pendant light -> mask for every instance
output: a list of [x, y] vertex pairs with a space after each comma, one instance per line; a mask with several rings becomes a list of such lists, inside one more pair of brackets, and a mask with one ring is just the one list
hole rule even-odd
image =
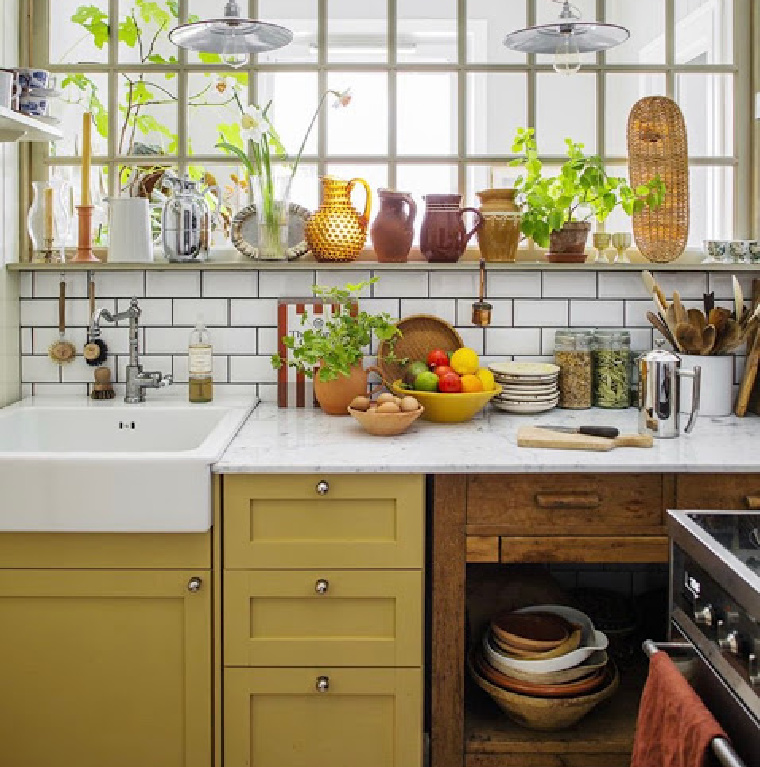
[[179, 47], [190, 50], [220, 54], [224, 63], [236, 68], [244, 66], [248, 63], [250, 54], [264, 52], [280, 48], [290, 43], [293, 38], [293, 33], [285, 27], [252, 19], [242, 18], [237, 0], [228, 0], [224, 12], [224, 18], [211, 19], [177, 26], [169, 32], [169, 40]]
[[502, 44], [511, 49], [526, 53], [554, 54], [554, 70], [567, 75], [577, 72], [581, 68], [580, 54], [605, 50], [621, 44], [630, 37], [630, 31], [622, 26], [592, 21], [588, 22], [581, 21], [580, 11], [567, 0], [553, 0], [563, 6], [559, 19], [553, 23], [518, 30], [506, 36]]

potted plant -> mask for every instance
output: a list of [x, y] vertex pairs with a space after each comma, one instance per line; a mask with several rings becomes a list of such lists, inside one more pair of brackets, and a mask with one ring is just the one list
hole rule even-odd
[[619, 205], [629, 216], [648, 207], [659, 207], [665, 198], [665, 184], [658, 175], [647, 184], [631, 189], [625, 178], [607, 175], [600, 155], [585, 155], [583, 144], [565, 138], [568, 158], [555, 178], [543, 176], [543, 164], [540, 159], [534, 129], [519, 128], [513, 146], [513, 152], [521, 156], [510, 164], [524, 168], [525, 173], [516, 179], [517, 202], [524, 207], [521, 223], [522, 234], [533, 239], [539, 247], [548, 248], [547, 260], [557, 262], [583, 262], [585, 258], [585, 247], [590, 227], [589, 219], [595, 217], [601, 224]]
[[[367, 393], [367, 372], [362, 365], [365, 352], [373, 336], [380, 342], [393, 340], [400, 332], [387, 313], [374, 315], [358, 310], [357, 298], [363, 289], [378, 280], [374, 278], [368, 281], [339, 288], [331, 288], [315, 285], [312, 289], [314, 296], [322, 300], [326, 306], [333, 306], [321, 328], [310, 328], [281, 338], [290, 353], [287, 365], [313, 379], [315, 395], [322, 409], [330, 415], [346, 415], [348, 406], [354, 398]], [[279, 354], [274, 354], [271, 361], [276, 370], [286, 363]], [[306, 325], [307, 317], [305, 313], [300, 317], [302, 326]]]

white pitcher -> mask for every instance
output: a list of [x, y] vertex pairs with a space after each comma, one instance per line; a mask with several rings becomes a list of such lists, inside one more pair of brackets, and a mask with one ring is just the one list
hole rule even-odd
[[109, 209], [109, 245], [108, 262], [153, 262], [153, 240], [151, 229], [149, 199], [141, 197], [108, 197]]

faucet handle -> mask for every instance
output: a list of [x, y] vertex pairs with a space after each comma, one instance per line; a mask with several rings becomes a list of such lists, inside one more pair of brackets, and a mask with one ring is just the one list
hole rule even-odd
[[160, 379], [159, 384], [160, 387], [166, 387], [171, 385], [175, 382], [172, 374], [163, 374]]

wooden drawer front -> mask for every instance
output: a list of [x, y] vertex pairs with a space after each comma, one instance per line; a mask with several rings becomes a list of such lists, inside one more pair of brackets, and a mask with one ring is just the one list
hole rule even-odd
[[[320, 667], [299, 669], [226, 669], [224, 693], [225, 712], [224, 761], [231, 767], [419, 767], [422, 761], [422, 673], [420, 669], [344, 669]], [[315, 687], [319, 677], [327, 677], [329, 688], [319, 693]]]
[[[421, 568], [423, 563], [424, 507], [424, 480], [423, 476], [399, 475], [372, 476], [271, 475], [224, 477], [224, 549], [225, 567], [266, 569], [359, 568]], [[327, 482], [327, 493], [318, 494], [317, 484]]]
[[467, 529], [469, 534], [484, 535], [501, 533], [510, 535], [619, 534], [663, 533], [662, 475], [642, 474], [535, 474], [531, 475], [475, 475], [469, 478], [467, 492]]
[[756, 510], [760, 509], [760, 474], [736, 474], [704, 475], [690, 474], [676, 476], [676, 508], [686, 510]]
[[[226, 666], [422, 666], [422, 571], [227, 571], [224, 577], [224, 662]], [[324, 593], [317, 592], [318, 585]]]

